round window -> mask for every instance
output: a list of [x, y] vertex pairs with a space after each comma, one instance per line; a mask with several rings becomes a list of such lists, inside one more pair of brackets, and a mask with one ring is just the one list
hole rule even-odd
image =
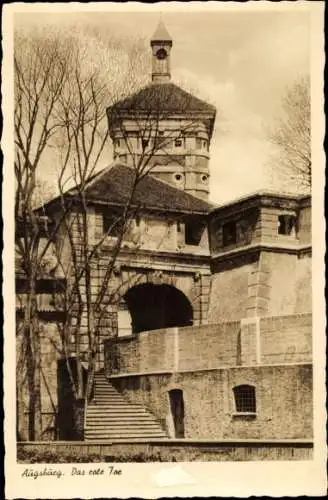
[[160, 49], [156, 52], [156, 56], [158, 60], [163, 60], [167, 57], [167, 53], [164, 49]]
[[208, 178], [208, 176], [206, 175], [202, 175], [202, 178], [201, 178], [203, 182], [207, 182]]
[[175, 180], [179, 182], [183, 181], [182, 180], [182, 174], [175, 174]]

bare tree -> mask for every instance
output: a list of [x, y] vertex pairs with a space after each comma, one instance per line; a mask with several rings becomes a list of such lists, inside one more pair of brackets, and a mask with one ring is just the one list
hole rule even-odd
[[291, 86], [287, 89], [282, 101], [282, 107], [280, 115], [266, 130], [268, 140], [272, 143], [275, 149], [272, 159], [272, 166], [275, 172], [282, 180], [290, 183], [294, 183], [298, 189], [307, 190], [311, 189], [311, 171], [312, 167], [311, 154], [311, 114], [310, 91], [310, 82], [309, 77], [303, 76]]
[[[16, 248], [19, 256], [20, 266], [25, 278], [27, 292], [22, 321], [17, 331], [20, 338], [21, 352], [18, 357], [17, 378], [17, 390], [22, 391], [24, 376], [27, 378], [29, 397], [29, 439], [40, 438], [41, 428], [40, 371], [40, 345], [36, 293], [36, 283], [40, 261], [39, 244], [43, 229], [43, 224], [34, 212], [35, 193], [38, 185], [37, 172], [42, 157], [47, 146], [60, 125], [55, 118], [54, 111], [63, 87], [67, 73], [65, 61], [60, 57], [59, 41], [50, 38], [41, 45], [37, 39], [26, 43], [26, 39], [16, 36], [14, 61], [15, 77], [15, 111], [14, 120], [15, 142], [15, 167], [16, 187], [15, 214], [17, 223], [16, 230]], [[18, 394], [19, 405], [22, 400], [22, 395]]]
[[[26, 225], [22, 224], [24, 230], [17, 240], [28, 282], [27, 303], [24, 307], [23, 336], [20, 343], [22, 354], [19, 358], [18, 374], [24, 362], [27, 366], [30, 424], [30, 439], [39, 438], [41, 431], [40, 391], [40, 342], [36, 290], [36, 283], [42, 269], [47, 250], [53, 242], [57, 270], [64, 278], [61, 293], [56, 292], [53, 297], [55, 309], [64, 313], [58, 325], [60, 340], [57, 349], [65, 359], [77, 408], [87, 404], [91, 396], [103, 324], [109, 309], [120, 301], [123, 284], [114, 279], [116, 261], [120, 255], [123, 243], [133, 230], [133, 222], [140, 208], [135, 197], [139, 185], [156, 165], [155, 158], [177, 159], [174, 149], [174, 142], [194, 133], [200, 122], [205, 123], [211, 133], [211, 125], [201, 109], [190, 110], [192, 96], [182, 92], [177, 104], [175, 88], [167, 85], [141, 104], [128, 98], [128, 122], [132, 114], [137, 131], [137, 148], [119, 104], [112, 105], [108, 114], [110, 132], [113, 139], [117, 131], [125, 144], [125, 159], [132, 169], [132, 176], [125, 199], [113, 210], [111, 223], [99, 238], [94, 235], [94, 205], [88, 198], [88, 187], [96, 178], [101, 158], [108, 155], [109, 132], [106, 121], [106, 107], [134, 91], [143, 77], [138, 78], [143, 56], [141, 52], [135, 53], [133, 45], [126, 58], [125, 73], [118, 67], [121, 60], [114, 55], [122, 50], [116, 40], [112, 46], [113, 64], [101, 66], [87, 59], [86, 46], [77, 45], [71, 37], [60, 42], [55, 36], [49, 42], [38, 39], [31, 45], [31, 59], [27, 61], [31, 82], [25, 83], [25, 72], [20, 69], [24, 61], [23, 45], [17, 45], [17, 78], [16, 129], [18, 156], [16, 169], [17, 187], [17, 216], [24, 214]], [[36, 174], [43, 153], [48, 145], [56, 148], [58, 160], [57, 198], [38, 210], [34, 211], [33, 200], [38, 183]], [[98, 267], [98, 252], [111, 238], [111, 248], [102, 271], [100, 286], [96, 287]], [[24, 150], [21, 137], [27, 129], [22, 120], [23, 116], [32, 130], [28, 145]], [[40, 87], [44, 92], [36, 103], [34, 114], [22, 99], [34, 101]], [[160, 124], [176, 118], [176, 127], [163, 131]], [[35, 83], [35, 75], [45, 72], [46, 85]], [[39, 252], [39, 241], [47, 232], [47, 242]], [[31, 151], [39, 151], [36, 162], [30, 159]], [[40, 51], [46, 60], [40, 64], [36, 56]], [[35, 129], [40, 135], [40, 149], [33, 133]], [[44, 229], [40, 230], [40, 221], [48, 224]], [[31, 241], [26, 252], [25, 241]], [[19, 391], [24, 386], [18, 380]], [[67, 191], [67, 184], [75, 187]], [[85, 370], [87, 377], [86, 384], [83, 375]]]
[[[42, 262], [61, 224], [59, 219], [57, 226], [51, 226], [52, 235], [41, 210], [35, 211], [36, 204], [45, 202], [41, 187], [45, 182], [42, 178], [42, 169], [49, 158], [49, 147], [65, 152], [57, 183], [62, 186], [69, 181], [68, 166], [73, 167], [73, 181], [79, 181], [82, 193], [86, 180], [93, 174], [107, 141], [107, 131], [103, 128], [105, 107], [111, 100], [111, 94], [106, 92], [114, 83], [112, 74], [99, 85], [99, 72], [92, 68], [88, 75], [83, 74], [83, 53], [77, 51], [73, 38], [62, 38], [51, 32], [46, 35], [42, 33], [26, 36], [16, 33], [14, 62], [15, 76], [15, 115], [14, 119], [16, 196], [15, 204], [16, 228], [16, 247], [20, 270], [24, 284], [24, 303], [17, 330], [19, 351], [17, 357], [17, 394], [19, 422], [24, 419], [23, 390], [26, 380], [28, 397], [29, 439], [39, 439], [41, 434], [40, 365], [40, 330], [36, 286], [42, 266]], [[125, 69], [130, 70], [138, 61], [131, 53], [127, 58]], [[40, 249], [40, 242], [46, 233], [48, 242]], [[118, 50], [119, 45], [116, 39], [112, 49], [112, 55]], [[116, 67], [117, 63], [113, 55], [114, 64], [110, 68]], [[86, 100], [85, 88], [89, 92]], [[66, 216], [62, 211], [61, 220]]]

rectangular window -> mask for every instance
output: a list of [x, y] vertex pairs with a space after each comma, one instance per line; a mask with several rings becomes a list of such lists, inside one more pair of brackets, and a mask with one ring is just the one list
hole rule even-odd
[[198, 224], [194, 222], [192, 223], [190, 222], [185, 224], [185, 243], [188, 245], [192, 245], [197, 246], [199, 245], [205, 228], [204, 225], [198, 223]]
[[202, 140], [200, 138], [196, 138], [196, 149], [201, 149], [202, 147]]
[[145, 150], [149, 145], [149, 140], [147, 139], [142, 139], [142, 149]]
[[175, 139], [175, 147], [177, 148], [182, 147], [183, 143], [182, 139]]
[[234, 391], [236, 411], [242, 413], [256, 413], [256, 402], [255, 387], [248, 385], [242, 385], [234, 387], [233, 391]]
[[103, 213], [103, 233], [106, 234], [108, 233], [108, 236], [117, 237], [120, 235], [123, 229], [123, 223], [122, 218], [118, 215], [111, 213]]
[[292, 215], [286, 214], [278, 216], [278, 234], [281, 235], [295, 236], [296, 232], [296, 217]]
[[154, 140], [154, 147], [156, 148], [160, 148], [165, 142], [164, 133], [163, 131], [159, 131], [157, 132], [157, 136]]
[[236, 243], [237, 241], [236, 221], [230, 221], [224, 224], [223, 224], [222, 228], [223, 246], [228, 246]]

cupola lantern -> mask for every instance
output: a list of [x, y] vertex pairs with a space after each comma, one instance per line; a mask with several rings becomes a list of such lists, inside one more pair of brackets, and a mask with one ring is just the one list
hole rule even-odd
[[171, 77], [170, 70], [170, 53], [172, 46], [172, 39], [169, 34], [162, 20], [161, 20], [150, 42], [152, 50], [152, 81], [156, 83], [162, 83], [170, 81]]

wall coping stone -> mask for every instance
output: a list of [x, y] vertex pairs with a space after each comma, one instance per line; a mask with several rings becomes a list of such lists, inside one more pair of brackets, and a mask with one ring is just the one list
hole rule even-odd
[[111, 374], [108, 378], [109, 380], [114, 379], [130, 377], [150, 376], [157, 375], [175, 375], [187, 373], [209, 372], [214, 371], [227, 370], [246, 369], [253, 368], [262, 369], [260, 368], [295, 366], [312, 366], [312, 362], [308, 361], [301, 362], [290, 362], [261, 364], [241, 365], [224, 366], [213, 368], [207, 368], [193, 369], [174, 371], [166, 370], [160, 371], [138, 372]]
[[241, 446], [245, 445], [250, 446], [260, 446], [264, 445], [281, 446], [300, 446], [313, 447], [313, 439], [306, 438], [284, 439], [223, 439], [219, 440], [203, 439], [192, 439], [188, 438], [182, 439], [167, 438], [159, 439], [139, 439], [137, 438], [117, 441], [113, 440], [104, 441], [106, 440], [96, 441], [97, 440], [88, 441], [17, 441], [17, 446], [37, 446], [48, 447], [50, 443], [53, 446], [59, 446], [68, 445], [80, 447], [86, 447], [103, 445], [107, 446], [111, 444], [121, 444], [138, 443], [164, 445], [172, 445], [183, 446], [188, 445], [225, 446], [230, 446], [232, 445]]

